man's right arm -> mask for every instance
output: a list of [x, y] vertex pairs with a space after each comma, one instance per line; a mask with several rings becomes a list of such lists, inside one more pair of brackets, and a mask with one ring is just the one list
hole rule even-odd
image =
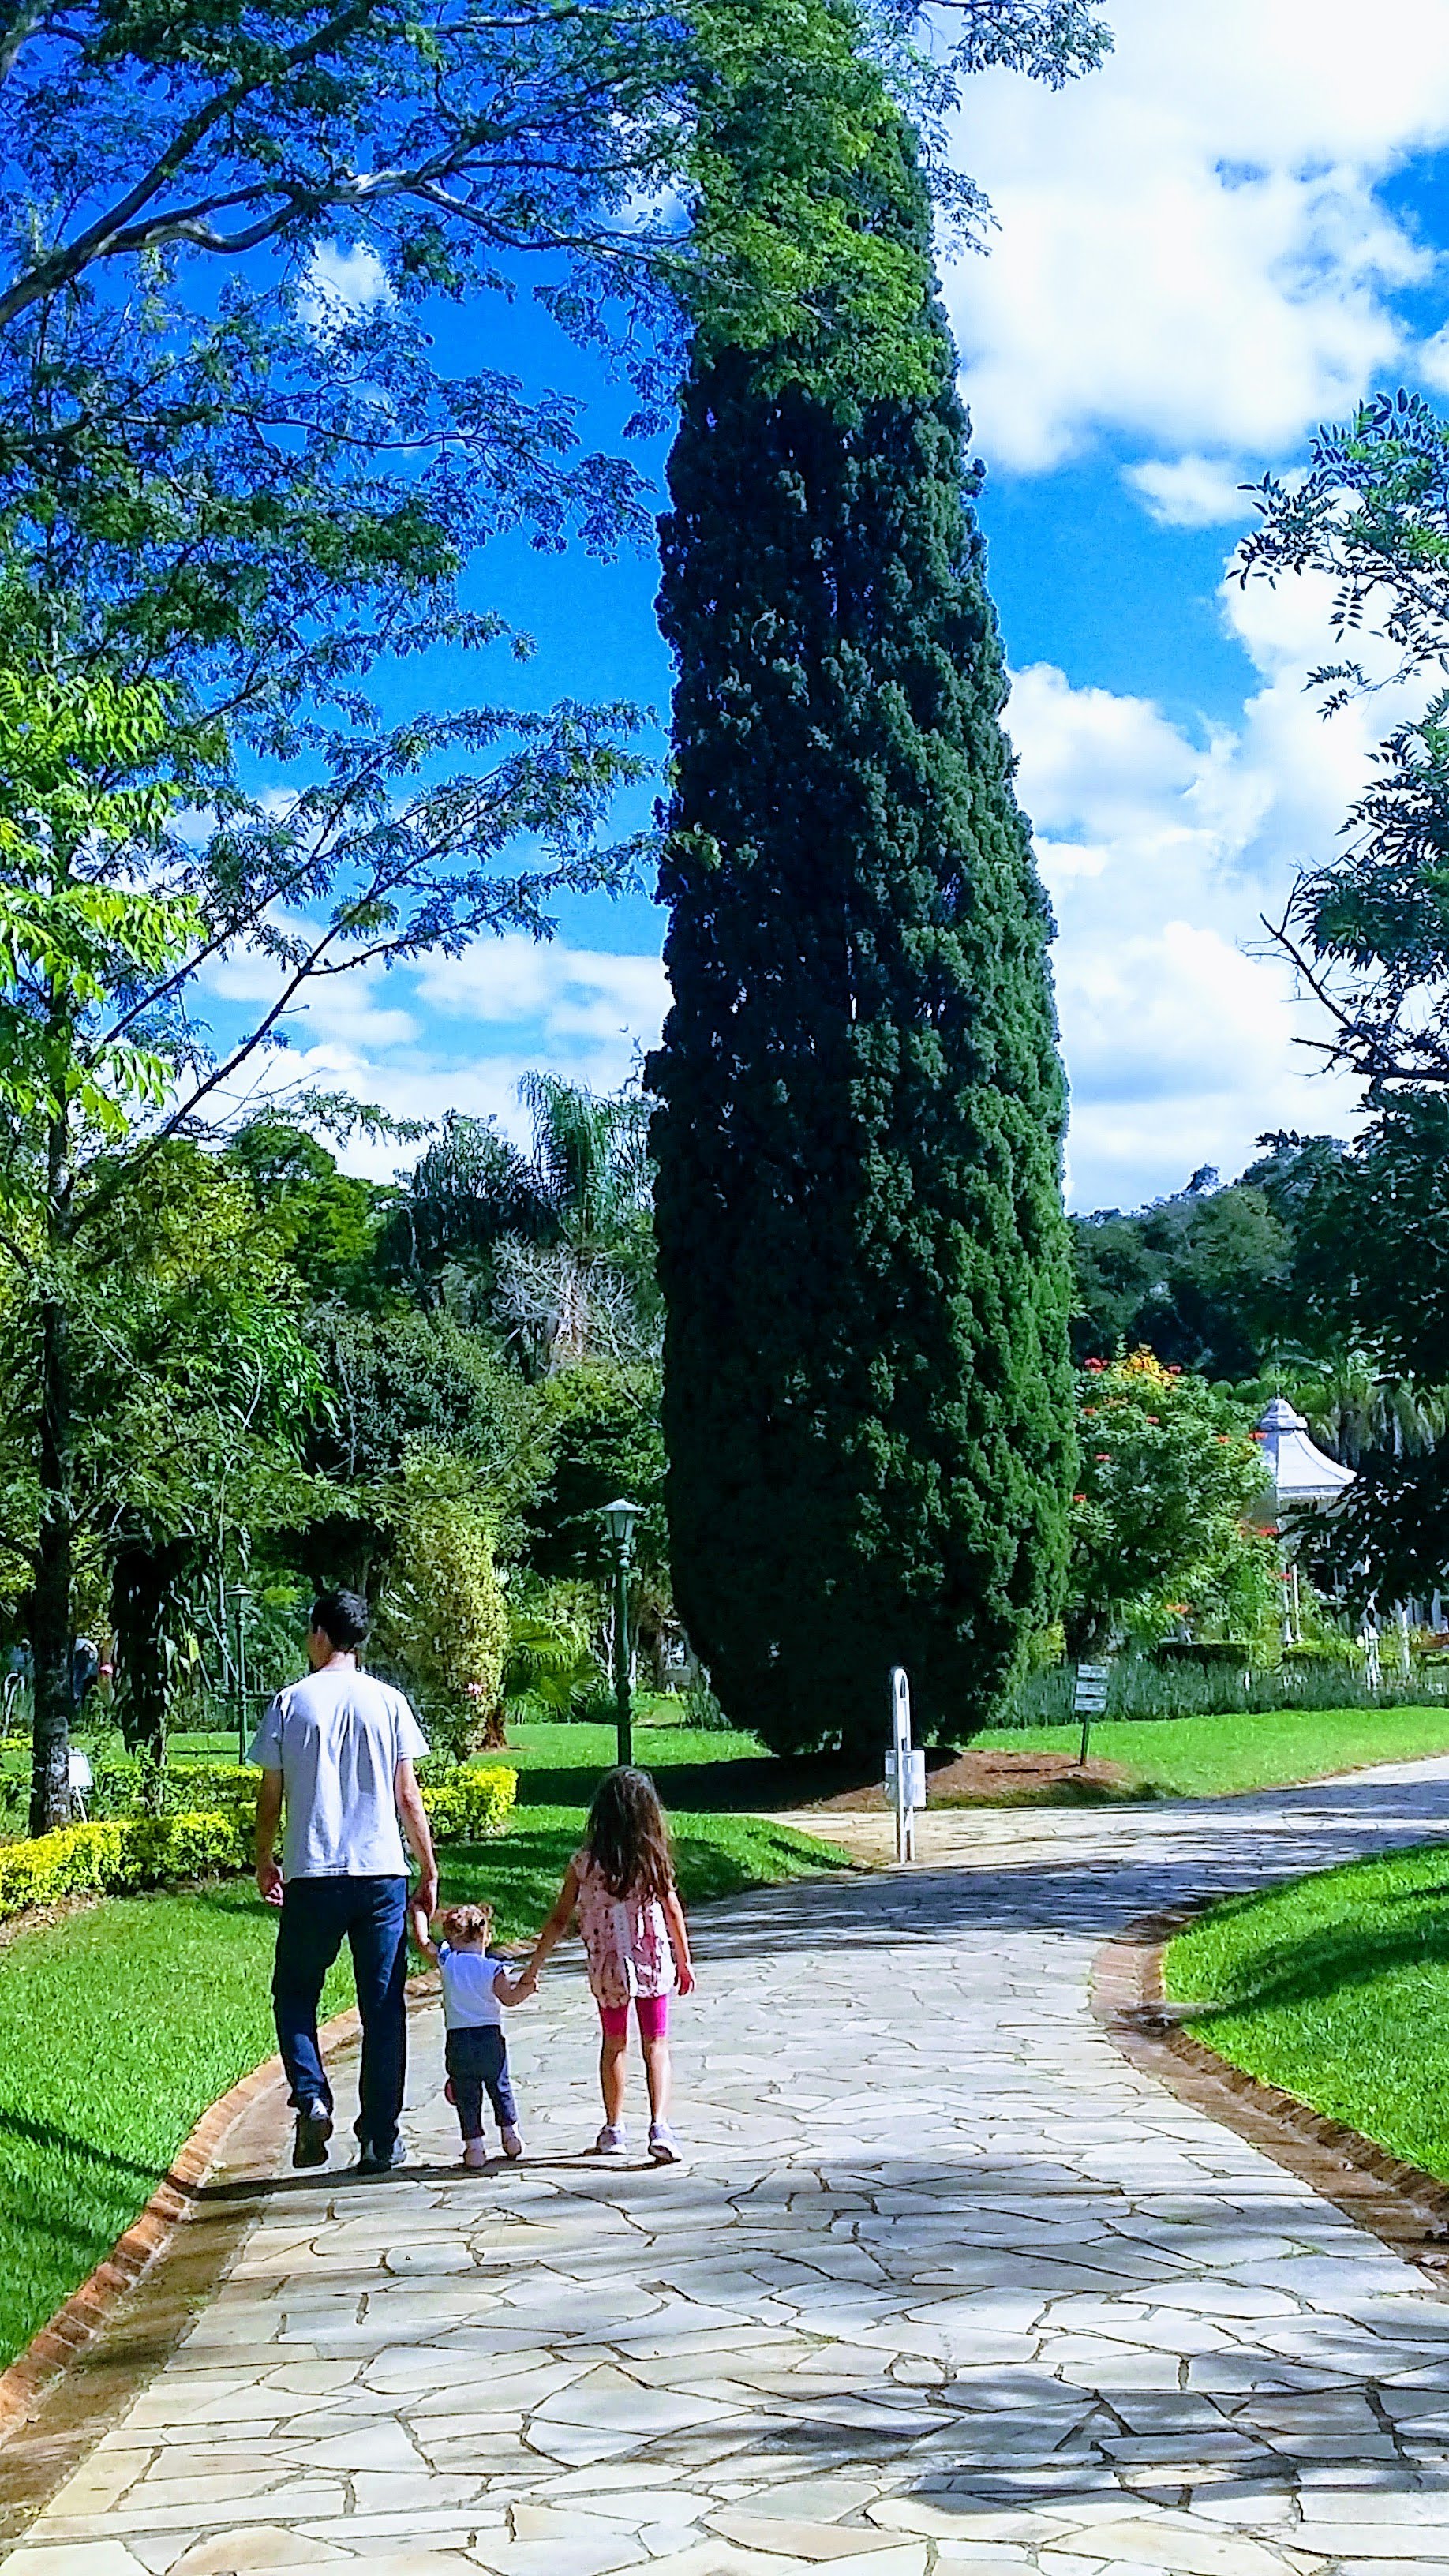
[[276, 1834], [282, 1810], [283, 1775], [280, 1769], [263, 1768], [258, 1791], [256, 1821], [256, 1880], [260, 1893], [268, 1903], [280, 1906], [283, 1900], [283, 1875], [273, 1856]]
[[406, 1839], [417, 1861], [420, 1875], [412, 1900], [414, 1909], [429, 1917], [436, 1911], [438, 1900], [438, 1876], [429, 1822], [411, 1759], [403, 1758], [397, 1761], [395, 1776], [396, 1804]]

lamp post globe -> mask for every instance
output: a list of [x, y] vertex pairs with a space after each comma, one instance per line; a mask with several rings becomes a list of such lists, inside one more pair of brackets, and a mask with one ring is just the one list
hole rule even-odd
[[612, 1552], [614, 1584], [613, 1672], [616, 1713], [616, 1761], [621, 1768], [632, 1764], [632, 1710], [630, 1680], [631, 1644], [629, 1635], [627, 1575], [634, 1525], [642, 1515], [640, 1507], [621, 1497], [604, 1507], [600, 1515], [608, 1535]]

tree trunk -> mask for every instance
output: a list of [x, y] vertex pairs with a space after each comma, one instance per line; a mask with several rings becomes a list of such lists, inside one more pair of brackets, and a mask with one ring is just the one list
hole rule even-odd
[[30, 1617], [34, 1680], [33, 1760], [30, 1823], [31, 1835], [43, 1834], [70, 1822], [69, 1735], [73, 1709], [71, 1617], [74, 1529], [71, 1484], [71, 1398], [67, 1319], [62, 1302], [47, 1296], [42, 1312], [39, 1456], [41, 1507]]
[[170, 1692], [169, 1648], [176, 1619], [179, 1589], [192, 1563], [193, 1550], [188, 1541], [149, 1543], [142, 1537], [127, 1537], [117, 1552], [111, 1585], [121, 1726], [126, 1747], [132, 1753], [143, 1749], [159, 1761], [164, 1759]]

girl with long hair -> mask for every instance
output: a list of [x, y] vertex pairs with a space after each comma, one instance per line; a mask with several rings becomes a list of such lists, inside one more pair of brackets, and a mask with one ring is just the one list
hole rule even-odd
[[678, 2162], [680, 2150], [670, 2123], [671, 2071], [668, 2037], [668, 2004], [671, 1991], [689, 1994], [695, 1982], [684, 1915], [677, 1890], [667, 1821], [648, 1773], [622, 1767], [607, 1773], [592, 1801], [584, 1842], [571, 1861], [558, 1898], [541, 1930], [522, 1982], [531, 1981], [576, 1914], [586, 1949], [589, 1979], [602, 2027], [600, 2074], [605, 2119], [592, 2152], [611, 2155], [627, 2148], [624, 2114], [629, 2008], [634, 2005], [645, 2066], [650, 2112], [649, 2154], [657, 2164]]

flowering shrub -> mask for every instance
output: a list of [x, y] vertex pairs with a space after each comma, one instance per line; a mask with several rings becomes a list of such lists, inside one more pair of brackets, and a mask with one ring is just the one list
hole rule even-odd
[[1226, 1622], [1236, 1634], [1259, 1625], [1277, 1580], [1277, 1559], [1271, 1543], [1247, 1516], [1266, 1479], [1262, 1455], [1226, 1400], [1200, 1377], [1163, 1366], [1149, 1350], [1141, 1351], [1087, 1366], [1079, 1383], [1080, 1490], [1073, 1497], [1067, 1633], [1070, 1652], [1079, 1655], [1118, 1627], [1150, 1635], [1175, 1611]]

